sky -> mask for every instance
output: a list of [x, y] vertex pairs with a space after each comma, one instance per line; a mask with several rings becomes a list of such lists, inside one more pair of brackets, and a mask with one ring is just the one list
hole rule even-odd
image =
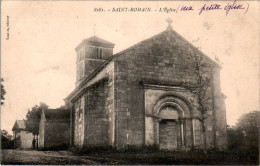
[[[211, 58], [218, 57], [222, 63], [221, 76], [221, 90], [227, 97], [225, 101], [226, 105], [227, 123], [234, 126], [241, 115], [254, 110], [259, 110], [259, 17], [259, 2], [253, 1], [235, 2], [246, 8], [241, 10], [232, 10], [226, 15], [225, 10], [203, 11], [199, 16], [199, 11], [203, 6], [217, 3], [223, 7], [234, 2], [204, 2], [200, 1], [190, 2], [185, 1], [163, 2], [140, 2], [134, 1], [130, 2], [116, 1], [107, 2], [75, 1], [2, 1], [1, 8], [1, 76], [4, 80], [4, 85], [6, 92], [4, 103], [1, 107], [1, 128], [10, 132], [16, 119], [24, 119], [29, 108], [43, 101], [52, 108], [57, 108], [64, 104], [63, 100], [75, 88], [76, 74], [76, 53], [74, 49], [83, 39], [93, 36], [95, 31], [96, 36], [115, 43], [114, 54], [163, 31], [168, 27], [165, 20], [169, 17], [173, 20], [172, 27], [177, 32]], [[119, 7], [146, 7], [151, 8], [152, 12], [112, 12], [113, 8]], [[184, 6], [191, 6], [195, 10], [172, 12], [159, 12], [160, 8], [164, 9], [165, 7], [175, 9]], [[94, 8], [106, 10], [102, 12], [95, 12]]]

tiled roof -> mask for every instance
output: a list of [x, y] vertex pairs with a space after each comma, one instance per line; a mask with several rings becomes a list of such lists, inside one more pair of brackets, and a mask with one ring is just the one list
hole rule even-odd
[[24, 120], [17, 120], [18, 127], [22, 129], [25, 129], [25, 124]]
[[82, 46], [82, 45], [87, 44], [95, 46], [100, 46], [109, 47], [113, 48], [115, 44], [111, 42], [107, 41], [96, 36], [92, 36], [92, 37], [85, 39], [74, 49], [77, 50]]
[[25, 121], [23, 120], [16, 120], [15, 124], [14, 125], [12, 130], [14, 131], [15, 130], [20, 130], [23, 129], [21, 130], [25, 129]]

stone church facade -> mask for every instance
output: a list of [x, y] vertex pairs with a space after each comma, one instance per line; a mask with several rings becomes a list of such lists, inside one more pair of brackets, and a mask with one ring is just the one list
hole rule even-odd
[[225, 149], [227, 145], [226, 122], [226, 115], [224, 97], [220, 88], [220, 66], [198, 50], [171, 28], [170, 23], [166, 30], [127, 49], [113, 55], [114, 44], [97, 37], [96, 36], [83, 40], [76, 49], [77, 55], [77, 73], [76, 88], [65, 100], [66, 106], [71, 109], [71, 120], [70, 124], [71, 132], [71, 146], [82, 148], [89, 146], [112, 146], [120, 149], [129, 146], [157, 145], [162, 149], [174, 150], [184, 148], [203, 148], [203, 140], [202, 125], [199, 119], [201, 115], [194, 105], [190, 100], [196, 100], [193, 94], [181, 86], [180, 82], [192, 82], [194, 79], [194, 58], [196, 54], [201, 54], [204, 61], [212, 66], [206, 69], [208, 76], [212, 79], [212, 83], [205, 94], [209, 97], [207, 104], [210, 116], [206, 119], [206, 132], [207, 148], [215, 147], [221, 149]]

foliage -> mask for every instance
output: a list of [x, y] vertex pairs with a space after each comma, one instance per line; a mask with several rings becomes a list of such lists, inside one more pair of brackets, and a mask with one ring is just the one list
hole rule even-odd
[[237, 130], [233, 127], [227, 126], [227, 131], [228, 145], [228, 149], [232, 150], [234, 149], [238, 149], [236, 148], [240, 147], [243, 142], [243, 134], [241, 132], [237, 132]]
[[239, 119], [237, 125], [237, 129], [241, 134], [242, 132], [245, 141], [244, 143], [250, 148], [258, 147], [259, 143], [260, 119], [260, 111], [253, 111], [247, 114], [245, 114], [240, 118]]
[[4, 84], [3, 86], [2, 82], [4, 82], [4, 80], [5, 79], [1, 78], [1, 104], [2, 106], [4, 104], [3, 100], [5, 99], [4, 96], [6, 93], [5, 89], [4, 88]]
[[259, 145], [259, 141], [260, 121], [260, 111], [253, 111], [251, 112], [243, 115], [239, 118], [237, 123], [236, 126], [232, 127], [228, 127], [227, 133], [228, 135], [228, 148], [231, 150], [236, 151], [242, 154], [243, 153], [253, 153], [259, 153], [258, 151]]
[[48, 109], [49, 106], [47, 104], [40, 102], [39, 106], [37, 105], [33, 106], [30, 110], [29, 108], [26, 116], [25, 124], [26, 126], [26, 130], [33, 133], [34, 135], [38, 135], [39, 133], [39, 125], [41, 110], [44, 109]]
[[13, 148], [13, 146], [12, 135], [11, 135], [5, 130], [1, 130], [1, 141], [2, 149], [8, 149]]

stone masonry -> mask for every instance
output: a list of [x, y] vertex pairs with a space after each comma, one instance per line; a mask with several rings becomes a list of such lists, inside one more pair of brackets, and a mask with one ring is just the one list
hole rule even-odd
[[39, 148], [42, 149], [55, 149], [60, 148], [64, 149], [68, 148], [69, 144], [70, 136], [70, 114], [69, 110], [59, 109], [45, 109], [47, 110], [42, 110], [41, 113], [39, 125]]
[[[226, 126], [226, 116], [224, 98], [220, 88], [220, 78], [219, 74], [221, 67], [193, 46], [176, 32], [169, 26], [166, 30], [133, 46], [114, 55], [104, 56], [105, 58], [102, 64], [96, 67], [90, 75], [86, 75], [71, 94], [65, 99], [66, 103], [71, 109], [71, 146], [76, 146], [80, 147], [89, 146], [113, 146], [117, 148], [125, 148], [130, 145], [136, 146], [149, 145], [154, 145], [158, 146], [162, 149], [199, 148], [203, 147], [202, 124], [198, 119], [201, 115], [194, 105], [191, 100], [196, 101], [195, 96], [181, 86], [181, 82], [194, 82], [194, 66], [196, 54], [201, 54], [203, 58], [202, 61], [208, 64], [210, 67], [205, 68], [208, 77], [212, 79], [211, 87], [208, 88], [206, 95], [210, 98], [207, 103], [209, 110], [210, 117], [206, 120], [206, 126], [207, 148], [215, 147], [221, 149], [225, 149], [227, 145]], [[98, 49], [106, 48], [103, 43], [109, 43], [102, 39], [96, 41], [101, 44], [96, 45], [87, 44]], [[93, 56], [86, 51], [85, 57]]]

